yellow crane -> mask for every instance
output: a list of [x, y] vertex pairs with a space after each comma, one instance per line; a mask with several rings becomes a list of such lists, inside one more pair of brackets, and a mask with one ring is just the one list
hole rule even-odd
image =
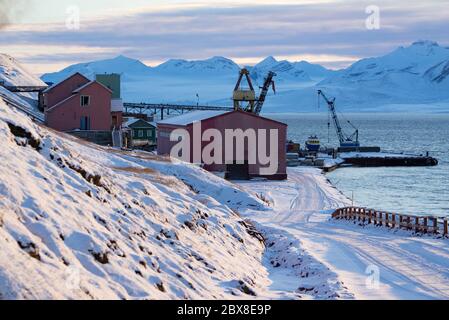
[[[250, 76], [250, 72], [245, 68], [240, 71], [238, 80], [233, 93], [234, 109], [237, 110], [245, 110], [243, 111], [254, 113], [258, 115], [260, 114], [269, 90], [271, 86], [276, 94], [275, 84], [273, 79], [276, 75], [274, 72], [270, 71], [265, 79], [260, 96], [257, 98]], [[241, 86], [243, 78], [245, 78], [248, 84], [248, 88], [242, 88]]]
[[[237, 110], [244, 110], [250, 112], [254, 112], [254, 108], [256, 100], [256, 94], [251, 80], [249, 71], [245, 68], [240, 71], [238, 80], [233, 93], [234, 109]], [[247, 83], [249, 87], [247, 88], [242, 88], [241, 86], [243, 78], [246, 78]], [[246, 107], [243, 105], [247, 103]]]

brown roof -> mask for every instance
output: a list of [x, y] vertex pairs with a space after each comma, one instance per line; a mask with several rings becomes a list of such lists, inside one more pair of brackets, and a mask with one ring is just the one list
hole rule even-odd
[[59, 86], [70, 79], [77, 75], [78, 75], [82, 77], [86, 79], [84, 80], [90, 81], [89, 79], [80, 73], [78, 72], [75, 73], [63, 80], [49, 87], [45, 90], [44, 89], [43, 93], [47, 93], [51, 91], [55, 88]]
[[74, 90], [73, 93], [78, 93], [82, 91], [84, 89], [95, 83], [99, 85], [105, 89], [112, 93], [113, 91], [99, 82], [95, 81], [91, 81], [80, 87]]

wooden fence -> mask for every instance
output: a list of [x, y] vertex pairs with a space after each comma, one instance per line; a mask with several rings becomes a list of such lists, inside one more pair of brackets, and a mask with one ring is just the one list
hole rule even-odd
[[346, 208], [337, 209], [332, 215], [333, 219], [357, 220], [361, 222], [385, 227], [403, 229], [417, 232], [418, 233], [427, 233], [440, 234], [444, 236], [448, 236], [448, 217], [422, 216], [414, 216], [388, 212], [356, 207], [348, 207]]

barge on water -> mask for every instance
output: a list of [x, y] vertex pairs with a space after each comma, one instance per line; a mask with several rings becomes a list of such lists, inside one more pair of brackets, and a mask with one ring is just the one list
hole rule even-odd
[[422, 155], [412, 155], [384, 153], [380, 152], [381, 153], [341, 153], [340, 156], [344, 161], [345, 164], [362, 167], [395, 167], [404, 166], [408, 167], [431, 166], [437, 166], [439, 163], [437, 159], [429, 156], [429, 155], [424, 156]]
[[318, 153], [313, 155], [305, 153], [291, 153], [287, 154], [287, 166], [291, 167], [304, 166], [310, 166], [322, 169], [325, 172], [330, 172], [335, 170], [342, 166], [367, 167], [424, 167], [437, 166], [439, 163], [437, 159], [429, 156], [430, 155], [412, 155], [381, 152], [366, 153], [360, 152], [336, 153], [335, 151], [331, 153]]

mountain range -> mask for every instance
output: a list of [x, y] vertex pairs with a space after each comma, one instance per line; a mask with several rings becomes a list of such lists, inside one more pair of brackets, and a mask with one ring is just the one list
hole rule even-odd
[[[449, 112], [449, 49], [431, 41], [417, 41], [406, 47], [401, 47], [383, 56], [363, 59], [342, 70], [330, 70], [320, 65], [306, 62], [279, 61], [269, 56], [257, 64], [248, 68], [256, 88], [262, 85], [264, 77], [270, 70], [276, 72], [277, 94], [270, 93], [264, 108], [264, 112], [317, 112], [317, 102], [316, 91], [322, 88], [328, 95], [337, 97], [337, 105], [340, 110], [357, 112], [370, 111], [401, 111], [408, 110]], [[230, 59], [223, 57], [214, 57], [204, 60], [191, 61], [179, 59], [173, 59], [154, 67], [147, 66], [143, 62], [122, 55], [115, 58], [72, 65], [58, 72], [45, 74], [40, 79], [47, 82], [58, 82], [77, 71], [91, 78], [100, 73], [122, 73], [122, 87], [123, 99], [128, 102], [177, 103], [220, 105], [230, 106], [232, 93], [241, 66]]]

